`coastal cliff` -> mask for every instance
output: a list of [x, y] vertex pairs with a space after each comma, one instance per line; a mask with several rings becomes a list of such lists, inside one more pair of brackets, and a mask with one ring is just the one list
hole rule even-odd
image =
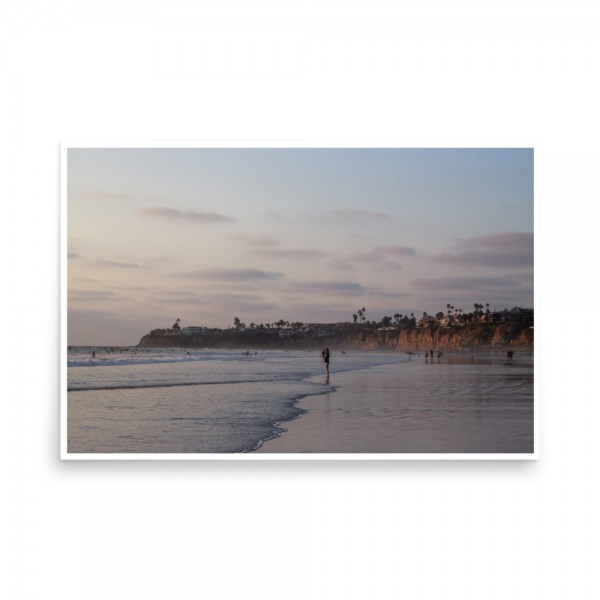
[[411, 330], [362, 332], [356, 337], [355, 346], [375, 350], [387, 349], [407, 351], [421, 349], [469, 350], [476, 349], [484, 349], [490, 347], [521, 347], [529, 349], [533, 346], [533, 328], [515, 325], [474, 325], [457, 328], [437, 327], [415, 328]]
[[377, 329], [366, 326], [355, 328], [342, 328], [338, 331], [323, 334], [305, 332], [282, 336], [276, 331], [233, 331], [229, 330], [191, 335], [168, 335], [151, 333], [143, 336], [137, 346], [146, 348], [162, 348], [179, 347], [183, 348], [260, 349], [320, 349], [326, 346], [340, 350], [415, 351], [431, 349], [444, 350], [482, 350], [488, 348], [516, 347], [530, 350], [533, 346], [533, 327], [519, 324], [502, 324], [478, 323], [457, 327], [434, 326], [405, 328], [383, 328]]

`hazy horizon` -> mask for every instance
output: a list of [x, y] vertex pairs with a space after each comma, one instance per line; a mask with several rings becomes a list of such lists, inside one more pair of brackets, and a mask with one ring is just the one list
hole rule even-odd
[[516, 306], [533, 308], [533, 149], [299, 149], [71, 148], [67, 149], [68, 343], [74, 345], [134, 345], [150, 329], [169, 327], [180, 317], [181, 324], [228, 328], [236, 316], [247, 324], [279, 321], [326, 322], [350, 321], [359, 308], [366, 307], [365, 318], [378, 321], [385, 315], [445, 312], [448, 303], [469, 313], [476, 302], [497, 310]]

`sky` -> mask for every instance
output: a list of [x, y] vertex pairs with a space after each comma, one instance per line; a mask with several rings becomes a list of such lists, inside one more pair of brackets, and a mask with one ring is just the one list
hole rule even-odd
[[516, 306], [533, 308], [533, 148], [418, 148], [69, 148], [67, 152], [66, 208], [68, 344], [79, 345], [135, 345], [150, 329], [170, 327], [179, 317], [182, 326], [231, 327], [235, 316], [245, 323], [352, 321], [357, 310], [365, 308], [365, 318], [378, 321], [384, 316], [445, 312], [448, 304], [469, 313], [476, 302], [496, 311]]

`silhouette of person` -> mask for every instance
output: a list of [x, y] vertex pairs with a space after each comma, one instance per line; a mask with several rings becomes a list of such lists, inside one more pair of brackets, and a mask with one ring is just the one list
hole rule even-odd
[[330, 372], [329, 370], [330, 356], [330, 352], [329, 348], [326, 348], [322, 351], [321, 356], [322, 354], [322, 359], [325, 365], [327, 375], [328, 377]]

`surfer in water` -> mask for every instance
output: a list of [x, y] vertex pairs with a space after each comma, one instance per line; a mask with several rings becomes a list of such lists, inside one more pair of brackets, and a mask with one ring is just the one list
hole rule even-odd
[[329, 370], [330, 356], [330, 352], [329, 348], [326, 348], [322, 351], [321, 356], [322, 354], [322, 359], [325, 365], [327, 376], [329, 377], [330, 372]]

